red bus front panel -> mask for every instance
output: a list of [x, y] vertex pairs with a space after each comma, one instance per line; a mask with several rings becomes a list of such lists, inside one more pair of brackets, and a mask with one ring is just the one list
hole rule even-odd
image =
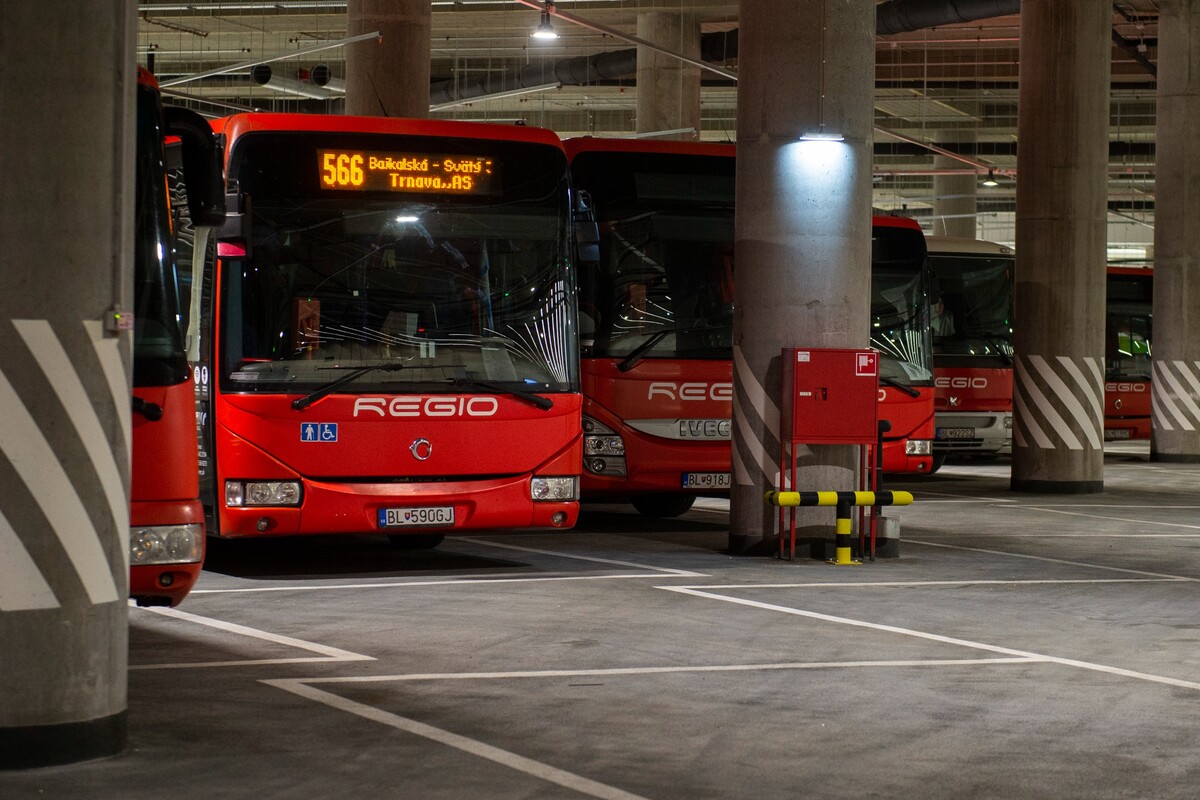
[[932, 470], [932, 457], [930, 445], [934, 435], [933, 387], [916, 385], [917, 397], [891, 387], [882, 387], [878, 412], [880, 420], [889, 420], [892, 429], [886, 435], [883, 447], [883, 471], [887, 473], [902, 473], [927, 474]]
[[589, 359], [584, 362], [583, 383], [585, 397], [584, 416], [612, 430], [623, 441], [623, 473], [613, 469], [613, 459], [584, 456], [583, 490], [590, 497], [617, 497], [648, 493], [687, 492], [705, 494], [723, 494], [729, 490], [732, 384], [730, 361], [646, 359], [622, 373], [613, 359]]

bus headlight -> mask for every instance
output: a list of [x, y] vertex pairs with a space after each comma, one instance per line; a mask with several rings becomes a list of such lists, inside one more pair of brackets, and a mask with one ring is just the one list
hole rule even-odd
[[548, 501], [557, 502], [578, 500], [578, 479], [572, 475], [571, 477], [532, 477], [530, 487], [530, 493], [532, 501]]
[[610, 428], [585, 415], [583, 422], [584, 465], [588, 472], [609, 476], [624, 476], [626, 472], [624, 443], [622, 437]]
[[261, 481], [255, 482], [225, 481], [225, 501], [227, 507], [278, 506], [300, 506], [302, 497], [300, 483], [296, 481]]
[[193, 563], [201, 561], [203, 554], [204, 532], [203, 525], [196, 523], [178, 525], [160, 526], [141, 526], [130, 528], [130, 564], [134, 566]]
[[908, 439], [905, 444], [905, 454], [911, 456], [928, 456], [932, 455], [932, 440], [924, 440]]

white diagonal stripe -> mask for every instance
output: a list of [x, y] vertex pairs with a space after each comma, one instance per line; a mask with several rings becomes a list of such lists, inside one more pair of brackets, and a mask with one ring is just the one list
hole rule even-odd
[[[131, 390], [127, 374], [122, 363], [118, 346], [119, 338], [105, 336], [103, 326], [99, 321], [85, 320], [83, 324], [93, 344], [103, 373], [111, 394], [115, 408], [120, 409], [130, 407]], [[123, 434], [126, 453], [132, 453], [131, 432], [131, 418], [129, 414], [117, 413]]]
[[777, 439], [779, 438], [780, 422], [780, 411], [778, 406], [768, 397], [766, 392], [753, 373], [743, 355], [740, 347], [735, 346], [733, 350], [734, 364], [740, 387], [744, 396], [748, 399], [770, 433]]
[[750, 486], [754, 485], [752, 478], [741, 458], [739, 448], [735, 446], [731, 446], [733, 473], [735, 482], [739, 485]]
[[1171, 386], [1179, 386], [1170, 374], [1167, 362], [1158, 361], [1154, 365], [1155, 379], [1153, 384], [1163, 390], [1154, 393], [1174, 418], [1180, 427], [1186, 430], [1192, 430], [1193, 428], [1176, 403], [1174, 394], [1171, 390]]
[[[1170, 362], [1178, 373], [1179, 377], [1174, 374], [1167, 372], [1167, 378], [1175, 392], [1175, 396], [1191, 412], [1191, 417], [1188, 421], [1187, 430], [1195, 430], [1192, 421], [1200, 421], [1200, 409], [1192, 397], [1200, 394], [1200, 389], [1186, 362], [1178, 360]], [[1185, 387], [1180, 378], [1188, 382], [1189, 387]]]
[[[1151, 402], [1152, 408], [1153, 428], [1164, 431], [1174, 431], [1174, 426], [1170, 423], [1164, 403], [1166, 392], [1156, 376], [1152, 381]], [[1157, 364], [1153, 367], [1156, 372], [1159, 368]]]
[[[1022, 387], [1029, 392], [1031, 398], [1068, 449], [1075, 450], [1083, 450], [1083, 445], [1072, 430], [1070, 424], [1053, 406], [1050, 401], [1033, 380], [1031, 379]], [[1071, 394], [1066, 386], [1042, 356], [1034, 355], [1025, 357], [1024, 361], [1032, 365], [1048, 388], [1055, 390], [1057, 394]]]
[[58, 608], [60, 605], [39, 569], [6, 517], [0, 511], [0, 612]]
[[75, 489], [49, 444], [5, 375], [0, 373], [0, 449], [10, 461], [51, 526], [78, 575], [92, 603], [97, 604], [118, 601], [119, 597], [116, 582], [98, 535]]
[[[1021, 405], [1026, 411], [1024, 418], [1028, 420], [1033, 420], [1033, 409], [1029, 405], [1030, 401], [1061, 437], [1064, 433], [1076, 443], [1075, 449], [1082, 448], [1058, 413], [1053, 409], [1048, 400], [1042, 393], [1027, 369], [1027, 358], [1018, 357], [1016, 361], [1019, 394], [1025, 395], [1026, 399]], [[1054, 449], [1053, 440], [1046, 436], [1044, 442], [1039, 438], [1039, 446], [1050, 449]]]
[[[45, 320], [13, 320], [13, 324], [36, 360], [66, 412], [91, 461], [93, 469], [104, 491], [115, 526], [119, 532], [123, 553], [128, 553], [129, 499], [121, 480], [122, 471], [117, 463], [112, 448], [84, 386], [49, 322]], [[129, 403], [114, 408], [118, 416], [129, 414]]]
[[[1014, 401], [1017, 411], [1017, 419], [1014, 429], [1016, 433], [1017, 445], [1021, 447], [1029, 446], [1025, 440], [1022, 431], [1028, 429], [1035, 440], [1036, 446], [1045, 449], [1053, 449], [1053, 442], [1037, 423], [1032, 410], [1025, 401], [1023, 381], [1018, 381], [1014, 386]], [[1023, 368], [1018, 363], [1018, 372], [1023, 373]]]
[[[1096, 385], [1090, 383], [1073, 359], [1065, 356], [1058, 356], [1057, 360], [1085, 394], [1090, 402], [1093, 412], [1090, 416], [1076, 396], [1059, 376], [1055, 376], [1063, 385], [1066, 395], [1063, 399], [1067, 403], [1093, 449], [1101, 449], [1103, 445], [1099, 431], [1103, 426], [1103, 398], [1097, 395], [1096, 390], [1103, 391], [1103, 382]], [[1084, 359], [1085, 364], [1092, 359]]]
[[777, 467], [764, 445], [758, 439], [743, 412], [740, 404], [736, 402], [732, 404], [735, 424], [742, 435], [734, 439], [739, 439], [747, 448], [764, 476], [769, 476]]

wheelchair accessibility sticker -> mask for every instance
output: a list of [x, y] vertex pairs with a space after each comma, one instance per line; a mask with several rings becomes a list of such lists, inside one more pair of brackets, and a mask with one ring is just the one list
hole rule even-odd
[[338, 423], [314, 422], [301, 423], [300, 441], [305, 442], [337, 442], [338, 438]]

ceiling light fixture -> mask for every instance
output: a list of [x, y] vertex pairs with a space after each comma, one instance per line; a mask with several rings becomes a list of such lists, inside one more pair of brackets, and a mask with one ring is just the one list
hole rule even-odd
[[994, 170], [989, 169], [987, 178], [983, 181], [982, 180], [982, 185], [988, 187], [993, 187], [998, 186], [998, 182], [995, 178], [994, 174]]
[[531, 33], [531, 37], [542, 40], [552, 40], [558, 38], [558, 34], [554, 29], [550, 21], [550, 11], [553, 5], [547, 1], [541, 11], [540, 21], [535, 30]]

